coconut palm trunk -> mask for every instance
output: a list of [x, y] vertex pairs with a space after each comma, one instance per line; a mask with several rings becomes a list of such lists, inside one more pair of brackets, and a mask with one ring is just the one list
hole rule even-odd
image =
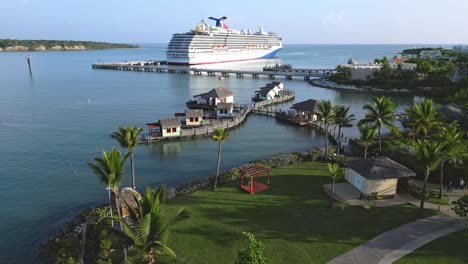
[[337, 145], [337, 155], [340, 155], [341, 145], [341, 125], [339, 125], [338, 128], [338, 137], [337, 142], [338, 140]]
[[328, 138], [328, 133], [329, 135], [328, 128], [328, 122], [326, 122], [325, 125], [325, 159], [328, 160], [328, 143], [329, 145]]
[[335, 191], [335, 178], [333, 178], [332, 186], [331, 191], [329, 202], [329, 207], [333, 207], [334, 189]]
[[217, 165], [217, 169], [215, 178], [213, 186], [213, 190], [217, 188], [217, 184], [219, 175], [220, 165], [221, 155], [221, 151], [222, 145], [220, 140], [218, 143], [218, 150]]
[[382, 149], [382, 139], [381, 132], [381, 128], [379, 125], [378, 129], [379, 145], [379, 155], [381, 155]]
[[134, 163], [134, 157], [133, 152], [134, 151], [130, 152], [130, 161], [132, 177], [132, 187], [135, 191], [136, 187], [135, 170]]
[[423, 213], [424, 205], [426, 197], [426, 186], [429, 174], [429, 170], [427, 169], [426, 168], [425, 174], [423, 186], [421, 196], [420, 203], [420, 207], [421, 213]]
[[444, 159], [441, 163], [440, 168], [440, 176], [439, 193], [439, 199], [443, 198], [442, 197], [443, 182], [444, 174], [444, 167], [445, 161]]
[[367, 156], [368, 146], [369, 145], [365, 144], [364, 154], [364, 158], [367, 159]]
[[[112, 193], [113, 193], [114, 199], [114, 201], [116, 208], [119, 219], [122, 219], [122, 216], [120, 204], [118, 194], [118, 189], [114, 189]], [[126, 261], [128, 257], [127, 250], [127, 249], [124, 245], [123, 248], [124, 258]], [[120, 229], [123, 233], [124, 229], [123, 226], [121, 222], [119, 222]]]

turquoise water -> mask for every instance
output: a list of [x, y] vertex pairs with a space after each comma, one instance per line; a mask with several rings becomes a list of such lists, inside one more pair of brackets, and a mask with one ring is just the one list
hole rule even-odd
[[[0, 263], [31, 263], [39, 245], [83, 209], [107, 202], [106, 189], [88, 169], [85, 163], [100, 154], [102, 148], [108, 149], [116, 145], [108, 135], [120, 125], [133, 124], [141, 126], [185, 109], [185, 102], [193, 95], [222, 85], [234, 91], [236, 102], [247, 102], [257, 88], [267, 83], [268, 79], [244, 79], [228, 78], [221, 80], [212, 77], [175, 74], [92, 70], [90, 64], [97, 61], [155, 60], [164, 58], [165, 45], [143, 45], [142, 49], [130, 49], [95, 51], [41, 52], [32, 53], [33, 79], [29, 75], [24, 52], [0, 53], [0, 180], [1, 222]], [[198, 177], [210, 175], [215, 171], [216, 145], [206, 137], [194, 140], [174, 141], [149, 145], [140, 145], [135, 153], [137, 185], [141, 190], [145, 185], [174, 184]], [[222, 170], [281, 152], [302, 151], [325, 144], [323, 136], [308, 128], [299, 128], [264, 117], [250, 116], [245, 124], [231, 131], [232, 136], [223, 146]], [[289, 63], [299, 67], [333, 67], [337, 64], [344, 63], [351, 57], [362, 63], [384, 55], [391, 56], [410, 45], [288, 45], [279, 54], [282, 63]], [[287, 88], [296, 90], [296, 102], [310, 98], [331, 100], [335, 104], [349, 104], [358, 118], [363, 116], [362, 105], [369, 102], [372, 95], [337, 91], [314, 87], [301, 80], [282, 80]], [[270, 60], [251, 63], [218, 65], [220, 67], [258, 68], [275, 62]], [[413, 96], [392, 96], [402, 110], [414, 101]], [[352, 128], [345, 131], [348, 136], [357, 136], [356, 128]], [[124, 184], [129, 185], [128, 169]], [[278, 107], [288, 108], [289, 103]]]

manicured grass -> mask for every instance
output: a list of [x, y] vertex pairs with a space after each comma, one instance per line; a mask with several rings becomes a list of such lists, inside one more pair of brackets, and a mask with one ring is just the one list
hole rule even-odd
[[466, 241], [468, 241], [468, 232], [464, 230], [457, 232], [435, 240], [416, 250], [394, 263], [397, 264], [464, 264], [468, 263], [468, 252], [466, 249]]
[[217, 191], [205, 190], [171, 200], [168, 204], [169, 211], [174, 211], [182, 207], [186, 208], [191, 214], [191, 218], [174, 225], [168, 245], [175, 249], [179, 257], [190, 263], [233, 263], [237, 257], [238, 247], [236, 240], [243, 231], [249, 231], [266, 244], [265, 255], [271, 259], [271, 263], [324, 263], [382, 233], [419, 218], [419, 212], [417, 208], [409, 205], [396, 207], [366, 210], [361, 207], [345, 207], [342, 212], [340, 204], [336, 203], [334, 208], [328, 208], [328, 197], [322, 190], [322, 184], [331, 182], [325, 163], [311, 162], [273, 170], [271, 180], [272, 187], [270, 191], [251, 195], [239, 190], [237, 184], [222, 186]]
[[445, 195], [443, 194], [441, 199], [437, 198], [431, 198], [426, 201], [434, 204], [446, 205], [449, 205], [449, 201], [447, 195]]

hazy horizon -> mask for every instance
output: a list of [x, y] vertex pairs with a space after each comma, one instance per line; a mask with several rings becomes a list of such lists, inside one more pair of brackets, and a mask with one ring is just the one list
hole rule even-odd
[[0, 12], [0, 24], [13, 26], [1, 28], [0, 39], [43, 39], [97, 41], [127, 43], [166, 44], [174, 33], [186, 32], [194, 28], [201, 18], [206, 19], [210, 16], [218, 17], [227, 16], [226, 25], [236, 29], [250, 28], [255, 31], [260, 24], [267, 31], [273, 31], [283, 38], [285, 44], [343, 44], [348, 45], [385, 44], [436, 45], [468, 44], [468, 1], [440, 0], [415, 1], [389, 0], [376, 1], [370, 0], [333, 0], [325, 2], [290, 0], [286, 6], [284, 1], [271, 0], [267, 3], [242, 0], [220, 4], [219, 1], [207, 0], [202, 4], [189, 1], [180, 1], [176, 3], [136, 0], [131, 2], [120, 0], [111, 1], [107, 0], [98, 1], [86, 0], [72, 2], [53, 0], [12, 0], [2, 4]]

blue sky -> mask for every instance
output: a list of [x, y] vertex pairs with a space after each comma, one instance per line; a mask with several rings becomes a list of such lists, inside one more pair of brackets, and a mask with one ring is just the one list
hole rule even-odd
[[449, 44], [468, 43], [468, 1], [462, 0], [330, 0], [280, 0], [255, 1], [235, 0], [204, 0], [200, 1], [178, 0], [60, 0], [1, 0], [0, 11], [0, 38], [37, 39], [61, 39], [140, 43], [168, 43], [172, 33], [189, 31], [202, 18], [228, 16], [227, 25], [236, 29], [248, 28], [255, 29], [261, 25], [268, 31], [273, 31], [283, 37], [284, 43], [295, 44], [420, 44]]

